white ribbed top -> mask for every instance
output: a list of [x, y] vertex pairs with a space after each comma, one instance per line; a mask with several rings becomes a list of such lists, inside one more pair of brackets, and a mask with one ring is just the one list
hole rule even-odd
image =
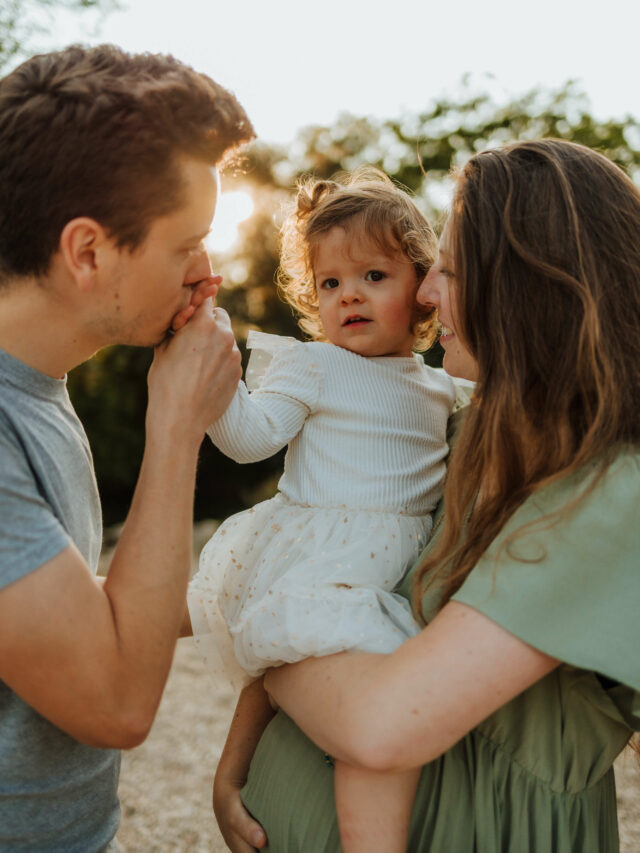
[[279, 490], [289, 501], [302, 505], [372, 510], [420, 516], [432, 511], [441, 495], [447, 451], [446, 426], [456, 398], [453, 382], [444, 372], [427, 367], [420, 356], [366, 358], [328, 343], [306, 343], [261, 334], [257, 338], [275, 353], [259, 388], [250, 393], [243, 381], [225, 414], [206, 431], [214, 443], [226, 455], [243, 464], [267, 458], [289, 444]]

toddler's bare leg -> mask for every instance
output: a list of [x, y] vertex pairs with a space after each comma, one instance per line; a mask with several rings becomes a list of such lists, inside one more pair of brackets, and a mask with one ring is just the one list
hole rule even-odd
[[420, 768], [396, 772], [381, 772], [356, 768], [342, 762], [335, 761], [335, 793], [339, 828], [344, 853], [406, 853], [408, 840], [409, 824], [414, 798], [420, 774]]

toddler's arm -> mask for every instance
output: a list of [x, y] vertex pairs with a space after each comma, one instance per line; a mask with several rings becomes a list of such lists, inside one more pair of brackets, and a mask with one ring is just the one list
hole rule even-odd
[[261, 735], [274, 714], [260, 678], [242, 690], [215, 775], [213, 789], [213, 808], [225, 842], [234, 853], [247, 853], [266, 844], [266, 836], [263, 829], [249, 814], [244, 807], [240, 798], [240, 791], [246, 781], [250, 763]]
[[259, 390], [250, 393], [244, 383], [240, 382], [235, 396], [224, 414], [207, 429], [207, 433], [215, 445], [226, 455], [240, 463], [255, 462], [272, 456], [298, 434], [317, 401], [321, 379], [319, 369], [310, 359], [303, 343], [276, 354]]

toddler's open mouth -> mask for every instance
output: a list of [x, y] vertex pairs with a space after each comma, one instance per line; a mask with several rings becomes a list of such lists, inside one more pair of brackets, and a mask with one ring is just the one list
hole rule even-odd
[[363, 317], [359, 315], [354, 315], [349, 317], [344, 321], [342, 325], [345, 326], [371, 322], [368, 318]]

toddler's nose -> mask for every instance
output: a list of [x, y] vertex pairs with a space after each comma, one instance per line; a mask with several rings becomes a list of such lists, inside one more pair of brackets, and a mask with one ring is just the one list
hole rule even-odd
[[341, 300], [343, 304], [349, 304], [353, 302], [362, 302], [362, 297], [361, 290], [356, 282], [344, 281], [341, 291]]

